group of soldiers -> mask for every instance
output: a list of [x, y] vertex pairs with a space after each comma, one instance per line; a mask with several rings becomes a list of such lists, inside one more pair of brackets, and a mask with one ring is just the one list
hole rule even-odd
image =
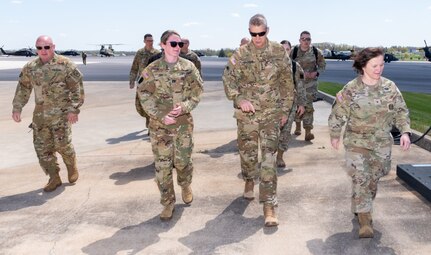
[[[311, 34], [307, 30], [300, 33], [299, 44], [292, 48], [290, 42], [284, 40], [280, 43], [268, 40], [269, 28], [266, 18], [259, 13], [250, 18], [248, 30], [252, 40], [241, 40], [241, 45], [229, 59], [223, 73], [222, 79], [227, 98], [233, 101], [234, 115], [237, 121], [237, 140], [240, 157], [241, 171], [244, 181], [243, 198], [250, 200], [255, 199], [254, 186], [259, 182], [259, 202], [263, 203], [264, 225], [270, 227], [279, 225], [275, 209], [278, 205], [276, 168], [286, 166], [282, 156], [288, 149], [292, 124], [296, 122], [295, 135], [301, 135], [301, 122], [305, 131], [305, 141], [313, 141], [313, 102], [316, 98], [319, 73], [323, 73], [326, 64], [321, 51], [311, 45]], [[135, 100], [136, 109], [141, 116], [145, 117], [155, 161], [155, 177], [161, 196], [162, 211], [159, 218], [170, 221], [175, 209], [175, 194], [172, 175], [174, 167], [177, 172], [177, 182], [181, 189], [183, 202], [188, 205], [193, 201], [192, 184], [193, 166], [191, 155], [193, 148], [193, 120], [191, 112], [198, 104], [203, 91], [201, 64], [198, 56], [189, 49], [189, 40], [181, 37], [175, 30], [167, 30], [162, 34], [160, 44], [162, 51], [153, 48], [153, 36], [147, 33], [144, 37], [145, 47], [139, 50], [134, 58], [129, 77], [129, 86], [132, 90], [138, 81]], [[59, 174], [56, 152], [60, 153], [67, 168], [70, 183], [76, 182], [79, 176], [76, 164], [76, 157], [71, 140], [71, 125], [78, 121], [79, 108], [84, 102], [83, 76], [72, 61], [54, 53], [55, 46], [49, 36], [41, 36], [35, 41], [39, 57], [25, 65], [21, 73], [13, 102], [12, 118], [17, 122], [21, 121], [21, 111], [34, 88], [36, 104], [32, 124], [34, 145], [41, 167], [51, 177], [43, 190], [50, 192], [62, 184]], [[364, 101], [368, 106], [374, 104], [383, 121], [381, 135], [387, 140], [387, 129], [391, 120], [395, 119], [403, 132], [401, 145], [405, 150], [410, 146], [408, 113], [401, 95], [393, 83], [383, 79], [383, 89], [370, 101], [367, 95], [375, 95], [368, 91], [357, 105], [350, 90], [340, 92], [330, 118], [331, 138], [332, 145], [337, 149], [342, 125], [347, 121], [350, 133], [356, 128], [349, 124], [353, 110], [361, 116]], [[382, 51], [365, 50], [357, 55], [359, 60], [353, 63], [359, 74], [357, 90], [363, 89], [362, 82], [368, 78], [373, 85], [381, 83], [382, 63]], [[363, 174], [374, 167], [359, 169], [359, 163], [370, 152], [349, 148], [345, 138], [345, 145], [349, 153], [356, 157], [355, 171]], [[390, 164], [390, 149], [386, 148], [383, 157], [378, 149], [375, 161], [383, 160], [387, 171]], [[379, 174], [370, 185], [374, 185], [370, 196], [374, 199], [378, 178], [388, 173], [378, 170]], [[352, 177], [354, 190], [362, 185], [357, 177]], [[359, 212], [359, 218], [364, 222], [372, 217]], [[369, 230], [361, 237], [373, 237]], [[396, 98], [396, 104], [389, 102], [388, 98]], [[370, 123], [370, 132], [377, 129]], [[355, 139], [355, 146], [363, 142]], [[368, 117], [361, 121], [371, 121]]]

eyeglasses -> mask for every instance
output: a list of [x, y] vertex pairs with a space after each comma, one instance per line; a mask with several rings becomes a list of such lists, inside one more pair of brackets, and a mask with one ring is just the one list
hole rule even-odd
[[36, 49], [39, 50], [46, 49], [44, 50], [48, 50], [52, 47], [48, 45], [46, 46], [36, 46]]
[[183, 42], [170, 41], [169, 43], [172, 48], [174, 48], [178, 45], [181, 49], [184, 45], [184, 43]]
[[300, 38], [300, 40], [305, 41], [311, 41], [311, 38]]
[[249, 31], [251, 32], [249, 32], [252, 37], [256, 37], [257, 36], [261, 37], [265, 36], [265, 35], [267, 31], [260, 32], [256, 33]]

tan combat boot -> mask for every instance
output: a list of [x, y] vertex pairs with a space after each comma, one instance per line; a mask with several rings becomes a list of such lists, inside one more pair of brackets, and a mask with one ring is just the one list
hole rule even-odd
[[75, 183], [78, 179], [79, 175], [76, 164], [76, 160], [75, 159], [72, 165], [66, 165], [68, 173], [68, 177], [69, 183]]
[[190, 204], [193, 200], [193, 196], [191, 186], [190, 184], [184, 187], [182, 187], [182, 199], [185, 204]]
[[43, 189], [45, 192], [49, 192], [54, 191], [57, 187], [62, 185], [62, 182], [60, 177], [58, 174], [58, 173], [52, 176], [51, 176], [48, 182]]
[[273, 227], [278, 225], [278, 220], [275, 211], [275, 207], [272, 205], [268, 204], [264, 204], [263, 211], [264, 211], [265, 225], [267, 227]]
[[358, 218], [360, 227], [359, 232], [359, 237], [362, 238], [372, 238], [374, 235], [372, 225], [372, 220], [371, 213], [369, 212], [367, 213], [358, 213]]
[[174, 210], [175, 206], [174, 208], [175, 203], [173, 202], [165, 206], [164, 207], [160, 215], [160, 219], [163, 221], [166, 221], [171, 219], [173, 215]]
[[301, 135], [301, 122], [295, 122], [296, 126], [294, 133], [294, 135]]
[[245, 185], [243, 197], [248, 200], [253, 200], [254, 198], [254, 181], [252, 180], [246, 180]]
[[286, 165], [283, 159], [283, 155], [284, 151], [279, 149], [278, 149], [277, 153], [276, 162], [277, 167], [282, 168], [284, 168]]
[[305, 128], [306, 133], [305, 134], [305, 141], [310, 141], [314, 139], [315, 137], [314, 138], [314, 134], [311, 133], [311, 129], [309, 128]]

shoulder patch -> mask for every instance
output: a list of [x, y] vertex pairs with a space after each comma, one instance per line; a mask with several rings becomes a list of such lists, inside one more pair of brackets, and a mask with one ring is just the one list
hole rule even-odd
[[336, 100], [341, 103], [344, 101], [344, 98], [341, 92], [338, 92], [336, 95]]

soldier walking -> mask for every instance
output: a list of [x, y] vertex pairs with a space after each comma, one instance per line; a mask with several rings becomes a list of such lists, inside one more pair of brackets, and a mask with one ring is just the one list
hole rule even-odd
[[[241, 169], [245, 184], [243, 195], [245, 199], [254, 199], [254, 180], [259, 178], [259, 200], [264, 206], [265, 226], [278, 226], [278, 220], [274, 209], [278, 206], [276, 190], [277, 184], [275, 154], [277, 150], [280, 128], [286, 123], [289, 112], [292, 106], [294, 94], [294, 86], [292, 76], [291, 62], [285, 50], [279, 43], [267, 40], [269, 30], [265, 16], [256, 13], [249, 21], [249, 32], [251, 36], [252, 42], [239, 48], [230, 59], [224, 71], [223, 78], [224, 86], [227, 98], [233, 101], [235, 109], [234, 116], [237, 120], [238, 132], [238, 144], [241, 161]], [[259, 170], [258, 163], [258, 146], [259, 142], [261, 147], [261, 165]]]
[[194, 200], [191, 187], [193, 168], [191, 156], [193, 148], [193, 120], [191, 112], [198, 104], [203, 90], [203, 82], [199, 72], [192, 62], [180, 57], [180, 48], [184, 45], [178, 33], [172, 30], [166, 30], [161, 37], [161, 46], [164, 50], [162, 56], [146, 67], [142, 73], [143, 82], [138, 87], [138, 93], [142, 107], [151, 119], [149, 127], [150, 131], [150, 138], [155, 161], [156, 172], [155, 177], [161, 196], [160, 202], [164, 207], [160, 215], [160, 220], [171, 220], [176, 200], [172, 175], [173, 167], [177, 172], [177, 181], [182, 190], [182, 199], [184, 203], [189, 204]]
[[378, 48], [365, 48], [356, 56], [353, 66], [360, 76], [345, 85], [341, 91], [337, 93], [329, 120], [330, 136], [332, 147], [338, 150], [342, 128], [346, 124], [343, 140], [346, 153], [346, 166], [352, 179], [352, 192], [351, 211], [357, 215], [360, 227], [359, 232], [359, 238], [370, 238], [374, 236], [372, 225], [372, 216], [373, 202], [376, 196], [379, 179], [388, 174], [391, 168], [391, 148], [393, 144], [393, 139], [390, 132], [394, 124], [402, 135], [400, 139], [400, 145], [403, 150], [408, 150], [410, 146], [410, 121], [407, 108], [403, 98], [395, 83], [381, 76], [384, 68], [383, 50]]
[[73, 183], [77, 181], [79, 174], [77, 168], [75, 151], [71, 141], [72, 137], [71, 130], [71, 125], [78, 121], [79, 108], [83, 104], [84, 98], [82, 75], [75, 64], [67, 58], [55, 53], [55, 45], [50, 37], [44, 35], [38, 37], [36, 41], [36, 48], [39, 56], [25, 65], [21, 72], [13, 101], [13, 108], [12, 117], [15, 122], [21, 122], [21, 111], [28, 101], [33, 88], [35, 92], [35, 107], [31, 127], [33, 130], [33, 141], [35, 149], [40, 165], [46, 174], [50, 177], [48, 182], [44, 188], [44, 191], [49, 192], [54, 190], [63, 183], [59, 175], [60, 168], [57, 162], [56, 151], [61, 155], [67, 168], [69, 182]]

